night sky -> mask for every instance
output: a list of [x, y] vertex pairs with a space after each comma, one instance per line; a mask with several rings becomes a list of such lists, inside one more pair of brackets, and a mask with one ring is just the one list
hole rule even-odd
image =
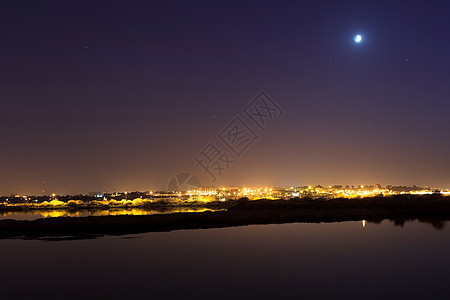
[[[1, 1], [0, 3], [0, 97], [2, 106], [0, 194], [25, 193], [42, 194], [42, 180], [47, 191], [61, 194], [106, 191], [165, 189], [171, 177], [180, 172], [192, 172], [206, 185], [273, 186], [348, 184], [416, 185], [450, 187], [450, 83], [450, 3], [445, 1], [103, 1]], [[286, 112], [282, 117], [269, 123], [265, 134], [255, 130], [259, 137], [214, 183], [196, 165], [194, 157], [230, 123], [262, 89]], [[362, 34], [363, 40], [358, 45], [353, 38]]]

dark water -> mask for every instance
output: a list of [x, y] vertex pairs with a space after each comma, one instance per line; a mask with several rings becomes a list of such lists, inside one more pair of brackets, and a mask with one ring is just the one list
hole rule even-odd
[[33, 299], [116, 299], [120, 298], [159, 299], [447, 299], [450, 294], [450, 226], [437, 231], [431, 225], [416, 222], [406, 223], [404, 227], [394, 226], [392, 222], [385, 221], [380, 224], [367, 223], [363, 229], [361, 222], [305, 224], [259, 225], [221, 229], [187, 230], [162, 233], [152, 233], [121, 237], [108, 237], [92, 240], [50, 242], [19, 240], [0, 240], [1, 269], [0, 283], [2, 299], [28, 298]]

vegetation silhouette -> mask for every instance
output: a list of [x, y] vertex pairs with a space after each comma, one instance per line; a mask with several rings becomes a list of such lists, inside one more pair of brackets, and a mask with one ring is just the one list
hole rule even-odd
[[[379, 223], [384, 220], [392, 220], [396, 226], [402, 226], [407, 222], [414, 220], [430, 224], [436, 229], [444, 228], [445, 221], [450, 220], [450, 198], [439, 194], [430, 195], [398, 195], [386, 197], [381, 196], [366, 198], [345, 199], [341, 198], [328, 200], [324, 199], [301, 198], [295, 198], [288, 200], [270, 200], [264, 199], [251, 201], [245, 198], [223, 204], [229, 208], [225, 211], [194, 213], [179, 213], [141, 216], [117, 216], [73, 217], [64, 217], [41, 219], [30, 221], [0, 220], [0, 239], [11, 238], [40, 239], [48, 240], [93, 238], [106, 235], [120, 235], [150, 232], [160, 232], [184, 229], [196, 229], [217, 228], [258, 224], [274, 224], [299, 222], [310, 223], [356, 221], [364, 220], [374, 223]], [[215, 207], [220, 207], [221, 203], [215, 203]]]

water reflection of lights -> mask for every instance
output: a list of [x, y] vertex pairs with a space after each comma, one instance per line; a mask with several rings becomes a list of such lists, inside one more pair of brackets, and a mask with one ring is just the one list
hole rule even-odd
[[366, 226], [366, 220], [362, 220], [362, 227], [365, 228]]
[[137, 208], [121, 209], [86, 210], [81, 210], [77, 211], [61, 209], [47, 210], [32, 210], [13, 212], [0, 212], [0, 219], [30, 220], [44, 218], [67, 217], [76, 217], [99, 216], [108, 216], [131, 215], [148, 215], [159, 214], [182, 213], [216, 211], [215, 209], [200, 208], [174, 207], [161, 210], [153, 210]]

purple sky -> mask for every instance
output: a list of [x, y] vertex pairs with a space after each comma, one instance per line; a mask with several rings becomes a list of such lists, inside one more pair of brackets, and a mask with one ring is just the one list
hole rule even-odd
[[[450, 187], [450, 98], [450, 20], [448, 16], [450, 4], [446, 1], [411, 2], [407, 1], [213, 1], [2, 1], [0, 8], [0, 71], [2, 115], [0, 129], [2, 134], [1, 157], [0, 194], [23, 193], [41, 193], [43, 179], [48, 193], [81, 193], [97, 191], [164, 189], [172, 176], [180, 172], [194, 172], [204, 185], [256, 185], [373, 184], [432, 185]], [[213, 183], [195, 164], [194, 157], [228, 125], [261, 90], [265, 90], [285, 111], [284, 116], [268, 124], [267, 131], [255, 142]], [[357, 34], [363, 35], [363, 43], [355, 44], [353, 38]]]

